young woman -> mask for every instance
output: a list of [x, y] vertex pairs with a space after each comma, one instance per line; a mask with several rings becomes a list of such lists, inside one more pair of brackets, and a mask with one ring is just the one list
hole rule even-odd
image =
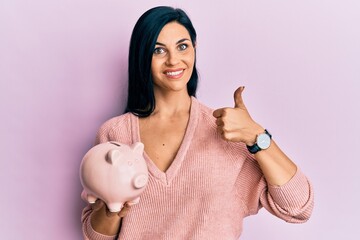
[[198, 78], [196, 67], [196, 32], [188, 16], [181, 10], [168, 7], [156, 7], [145, 12], [135, 25], [131, 39], [129, 57], [129, 84], [127, 113], [109, 120], [102, 125], [97, 135], [96, 144], [108, 141], [116, 141], [128, 144], [140, 141], [146, 146], [144, 156], [147, 162], [149, 171], [149, 182], [138, 204], [132, 206], [128, 204], [118, 213], [110, 213], [100, 199], [94, 204], [85, 208], [82, 216], [84, 239], [146, 239], [155, 240], [214, 239], [237, 240], [241, 234], [243, 218], [257, 213], [262, 206], [274, 215], [288, 222], [299, 223], [307, 221], [311, 214], [313, 206], [313, 190], [307, 178], [287, 156], [283, 153], [272, 138], [271, 134], [251, 118], [242, 99], [243, 87], [238, 88], [234, 94], [235, 107], [218, 109], [214, 111], [200, 103], [195, 97]]

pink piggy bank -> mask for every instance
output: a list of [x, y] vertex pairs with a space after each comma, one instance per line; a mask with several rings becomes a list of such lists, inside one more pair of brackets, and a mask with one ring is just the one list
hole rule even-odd
[[122, 208], [124, 203], [128, 201], [131, 205], [139, 202], [141, 193], [144, 191], [148, 181], [148, 171], [146, 163], [143, 157], [144, 145], [138, 142], [130, 146], [116, 142], [107, 142], [95, 146], [88, 151], [82, 160], [80, 167], [80, 179], [84, 189], [81, 196], [90, 203], [94, 203], [98, 198], [103, 200], [111, 212], [119, 212]]

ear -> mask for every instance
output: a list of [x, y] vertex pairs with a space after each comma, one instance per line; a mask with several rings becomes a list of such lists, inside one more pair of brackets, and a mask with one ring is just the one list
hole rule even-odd
[[131, 147], [134, 152], [138, 154], [142, 155], [144, 150], [144, 146], [143, 143], [139, 142], [135, 142], [137, 143], [134, 143]]
[[106, 156], [106, 161], [111, 164], [115, 164], [116, 162], [120, 160], [122, 154], [121, 153], [118, 149], [113, 149], [109, 151], [108, 152]]

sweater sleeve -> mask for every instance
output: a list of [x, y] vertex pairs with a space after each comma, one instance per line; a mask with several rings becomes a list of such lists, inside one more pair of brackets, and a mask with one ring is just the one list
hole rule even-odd
[[285, 184], [281, 186], [275, 186], [268, 184], [266, 186], [262, 192], [260, 198], [261, 205], [270, 212], [276, 216], [288, 222], [295, 223], [302, 223], [307, 221], [310, 217], [313, 209], [314, 203], [314, 197], [313, 188], [311, 184], [305, 175], [298, 169], [294, 176]]
[[241, 200], [246, 206], [247, 211], [246, 215], [254, 215], [263, 207], [272, 214], [288, 222], [295, 223], [301, 223], [305, 222], [310, 218], [314, 204], [314, 195], [312, 186], [305, 175], [298, 169], [294, 176], [285, 184], [281, 186], [275, 186], [268, 184], [256, 160], [252, 155], [246, 153], [246, 157], [236, 183], [238, 194]]
[[82, 224], [83, 236], [84, 240], [115, 240], [117, 236], [116, 235], [112, 236], [109, 236], [101, 234], [97, 232], [92, 228], [91, 223], [91, 216], [92, 210], [90, 205], [86, 206], [88, 207], [85, 207], [82, 213]]

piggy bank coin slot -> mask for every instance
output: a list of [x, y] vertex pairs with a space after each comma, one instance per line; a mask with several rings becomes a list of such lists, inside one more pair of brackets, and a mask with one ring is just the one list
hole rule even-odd
[[116, 142], [111, 142], [113, 141], [109, 142], [109, 143], [119, 147], [122, 146]]

